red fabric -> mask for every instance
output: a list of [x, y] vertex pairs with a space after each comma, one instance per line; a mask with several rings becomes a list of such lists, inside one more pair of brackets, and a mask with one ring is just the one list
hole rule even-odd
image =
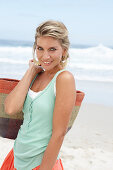
[[[16, 170], [16, 168], [14, 168], [14, 157], [13, 148], [8, 154], [6, 157], [0, 170]], [[61, 159], [60, 159], [58, 160], [57, 160], [52, 170], [64, 170]], [[37, 167], [32, 170], [39, 170], [39, 167], [41, 166], [37, 166]]]

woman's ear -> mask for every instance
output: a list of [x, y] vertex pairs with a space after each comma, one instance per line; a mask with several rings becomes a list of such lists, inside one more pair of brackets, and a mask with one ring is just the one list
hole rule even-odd
[[67, 49], [63, 49], [63, 53], [62, 56], [65, 56], [67, 52]]

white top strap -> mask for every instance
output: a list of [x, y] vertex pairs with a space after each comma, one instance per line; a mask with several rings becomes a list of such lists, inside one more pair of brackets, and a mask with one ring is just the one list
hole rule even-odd
[[[35, 92], [29, 88], [28, 92], [29, 96], [33, 99], [39, 95], [42, 91], [36, 92]], [[54, 93], [56, 97], [56, 82], [55, 80], [54, 87]]]

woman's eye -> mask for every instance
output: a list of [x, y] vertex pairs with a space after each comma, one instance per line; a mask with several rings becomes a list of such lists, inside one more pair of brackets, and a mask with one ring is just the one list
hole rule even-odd
[[38, 50], [42, 50], [42, 48], [41, 47], [37, 47]]
[[57, 49], [53, 48], [50, 48], [50, 51], [55, 51]]

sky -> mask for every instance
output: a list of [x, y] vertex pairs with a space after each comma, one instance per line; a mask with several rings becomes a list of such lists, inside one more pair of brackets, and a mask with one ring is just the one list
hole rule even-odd
[[62, 21], [66, 26], [69, 32], [69, 37], [71, 44], [91, 45], [95, 45], [102, 44], [106, 46], [110, 46], [113, 47], [113, 0], [55, 0], [18, 0], [0, 0], [0, 39], [9, 40], [34, 41], [35, 30], [40, 23], [50, 19], [55, 20]]

